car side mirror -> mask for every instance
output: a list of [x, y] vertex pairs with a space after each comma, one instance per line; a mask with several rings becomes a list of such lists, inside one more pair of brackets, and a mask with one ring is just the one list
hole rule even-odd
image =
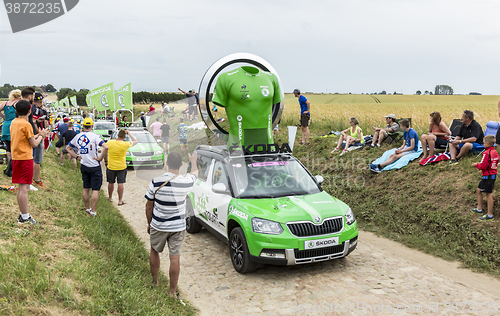
[[228, 192], [225, 184], [223, 183], [217, 183], [212, 186], [212, 191], [219, 194], [226, 194]]
[[323, 183], [324, 179], [321, 175], [316, 175], [315, 178], [318, 183], [319, 184]]

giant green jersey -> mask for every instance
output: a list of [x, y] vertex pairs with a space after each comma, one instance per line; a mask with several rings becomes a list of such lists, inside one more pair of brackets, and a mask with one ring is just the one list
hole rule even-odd
[[273, 144], [272, 125], [272, 108], [273, 104], [279, 103], [283, 97], [276, 75], [251, 66], [244, 66], [237, 69], [221, 74], [218, 78], [216, 83], [212, 101], [219, 106], [225, 107], [229, 125], [229, 134], [228, 147], [235, 143], [240, 145]]

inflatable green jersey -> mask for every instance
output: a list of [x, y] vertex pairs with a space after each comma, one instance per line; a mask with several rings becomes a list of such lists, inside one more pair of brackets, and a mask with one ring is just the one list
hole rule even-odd
[[225, 107], [229, 123], [229, 134], [228, 147], [235, 143], [240, 145], [273, 144], [272, 125], [272, 108], [273, 104], [279, 103], [283, 97], [277, 77], [273, 74], [254, 67], [244, 66], [232, 71], [221, 74], [218, 78], [216, 83], [212, 101], [219, 106]]

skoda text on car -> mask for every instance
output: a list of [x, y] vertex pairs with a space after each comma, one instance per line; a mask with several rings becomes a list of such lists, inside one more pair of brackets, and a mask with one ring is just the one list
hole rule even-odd
[[[126, 166], [154, 166], [158, 168], [163, 168], [165, 156], [162, 148], [157, 143], [154, 137], [146, 130], [142, 128], [132, 128], [128, 130], [133, 136], [137, 138], [138, 143], [134, 146], [128, 149], [126, 155]], [[119, 131], [115, 131], [112, 135], [112, 139], [116, 139]], [[127, 135], [124, 141], [131, 141], [130, 137]]]
[[116, 131], [116, 125], [114, 122], [102, 120], [98, 120], [94, 122], [93, 132], [101, 136], [102, 139], [106, 142], [111, 139], [111, 137], [112, 133]]
[[204, 227], [229, 244], [230, 255], [234, 268], [242, 274], [255, 270], [258, 264], [291, 265], [315, 262], [345, 257], [356, 248], [358, 232], [356, 220], [349, 206], [325, 192], [319, 184], [324, 180], [321, 176], [313, 177], [297, 159], [289, 154], [262, 154], [232, 157], [224, 147], [197, 146], [199, 176], [186, 201], [186, 216], [187, 232], [192, 233], [198, 232]]

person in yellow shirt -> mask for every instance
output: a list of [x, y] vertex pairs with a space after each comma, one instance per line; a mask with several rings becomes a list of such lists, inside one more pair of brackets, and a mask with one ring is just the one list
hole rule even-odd
[[[118, 134], [118, 138], [115, 140], [111, 140], [107, 142], [108, 148], [108, 157], [106, 175], [108, 186], [109, 201], [113, 202], [112, 198], [115, 180], [118, 184], [117, 192], [118, 194], [118, 205], [120, 206], [126, 204], [123, 200], [124, 184], [126, 181], [127, 168], [126, 163], [126, 153], [129, 148], [137, 144], [137, 139], [127, 130], [121, 128]], [[133, 142], [125, 141], [126, 135], [128, 135]]]

